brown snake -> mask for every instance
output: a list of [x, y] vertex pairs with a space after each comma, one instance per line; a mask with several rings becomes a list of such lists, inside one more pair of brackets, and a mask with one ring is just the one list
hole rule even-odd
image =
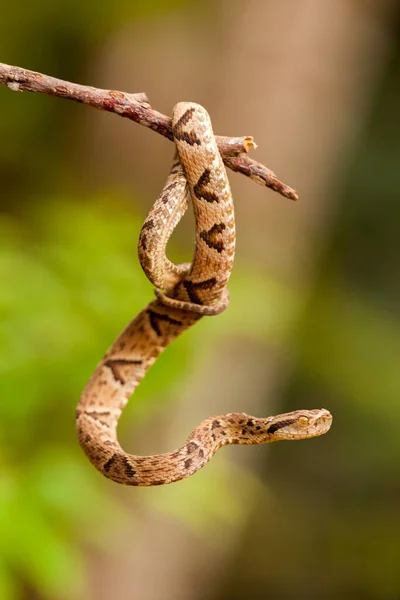
[[[256, 418], [243, 413], [233, 413], [208, 418], [196, 427], [180, 449], [160, 455], [142, 456], [127, 454], [118, 443], [116, 431], [119, 418], [130, 396], [155, 360], [175, 338], [206, 315], [216, 315], [227, 307], [229, 299], [226, 288], [233, 264], [235, 245], [235, 228], [233, 202], [224, 166], [215, 141], [208, 112], [198, 104], [181, 102], [175, 106], [173, 113], [173, 134], [179, 157], [174, 161], [165, 186], [144, 224], [139, 238], [139, 258], [147, 276], [155, 287], [157, 298], [138, 314], [118, 338], [97, 367], [83, 392], [78, 405], [76, 419], [79, 442], [92, 463], [102, 474], [118, 483], [136, 486], [162, 485], [186, 478], [202, 468], [219, 448], [228, 444], [261, 444], [284, 439], [302, 439], [321, 435], [330, 429], [332, 418], [326, 409], [300, 410], [268, 418]], [[188, 195], [192, 199], [196, 222], [195, 256], [191, 264], [175, 265], [166, 258], [166, 246], [169, 238], [188, 206]]]

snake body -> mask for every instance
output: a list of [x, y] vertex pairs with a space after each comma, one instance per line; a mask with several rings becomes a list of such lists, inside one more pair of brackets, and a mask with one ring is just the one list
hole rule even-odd
[[[174, 107], [172, 123], [174, 139], [178, 153], [164, 188], [144, 224], [139, 239], [139, 259], [146, 274], [155, 287], [157, 298], [141, 311], [114, 343], [98, 366], [84, 389], [77, 408], [76, 419], [79, 442], [92, 463], [102, 474], [118, 483], [135, 486], [161, 485], [184, 479], [202, 468], [219, 448], [228, 444], [260, 444], [283, 439], [300, 439], [321, 435], [329, 429], [332, 417], [325, 409], [297, 411], [267, 418], [257, 418], [239, 412], [208, 418], [195, 428], [182, 447], [172, 452], [150, 456], [139, 456], [125, 453], [118, 442], [116, 430], [119, 418], [129, 398], [154, 361], [174, 339], [206, 315], [217, 314], [226, 308], [228, 301], [226, 286], [232, 269], [235, 249], [235, 228], [233, 202], [224, 166], [215, 141], [208, 112], [198, 104], [181, 102]], [[192, 264], [175, 265], [166, 258], [166, 247], [169, 237], [187, 208], [190, 197], [193, 204], [196, 222], [195, 254]]]

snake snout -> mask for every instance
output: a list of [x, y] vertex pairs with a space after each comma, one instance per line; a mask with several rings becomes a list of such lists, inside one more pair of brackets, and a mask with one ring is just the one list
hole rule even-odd
[[319, 419], [319, 425], [322, 433], [323, 433], [327, 432], [330, 428], [332, 423], [332, 416], [330, 412], [325, 409], [321, 409], [321, 413], [322, 413]]

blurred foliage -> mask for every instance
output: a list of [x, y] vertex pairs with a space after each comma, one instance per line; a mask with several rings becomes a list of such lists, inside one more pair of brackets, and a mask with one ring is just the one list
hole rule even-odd
[[258, 597], [259, 589], [268, 589], [268, 597], [289, 600], [293, 598], [367, 600], [397, 600], [400, 596], [400, 515], [399, 511], [400, 343], [399, 284], [400, 221], [398, 195], [400, 180], [400, 122], [398, 116], [400, 97], [400, 47], [398, 43], [368, 121], [348, 165], [348, 177], [342, 193], [331, 237], [321, 258], [314, 286], [295, 326], [293, 343], [298, 349], [297, 364], [287, 385], [285, 411], [303, 406], [322, 406], [330, 409], [334, 417], [331, 431], [319, 443], [317, 453], [312, 440], [299, 445], [295, 454], [287, 444], [275, 452], [271, 450], [265, 478], [270, 477], [274, 484], [268, 496], [277, 499], [266, 514], [263, 499], [251, 519], [246, 534], [229, 570], [223, 589], [214, 598], [240, 600], [244, 597]]
[[[77, 0], [72, 0], [68, 3], [55, 3], [50, 0], [37, 0], [28, 3], [22, 2], [2, 6], [3, 17], [0, 23], [0, 33], [2, 54], [9, 56], [8, 62], [12, 64], [19, 63], [28, 56], [35, 61], [44, 61], [56, 68], [62, 59], [68, 64], [70, 69], [74, 66], [79, 50], [104, 41], [105, 37], [118, 28], [140, 18], [150, 18], [175, 11], [191, 5], [191, 0], [153, 0], [146, 2], [135, 0], [127, 3], [122, 0], [117, 0], [112, 4], [90, 0], [82, 3]], [[53, 53], [48, 53], [49, 47], [53, 49]], [[28, 69], [32, 66], [24, 64]], [[72, 59], [72, 63], [66, 59]]]
[[[194, 478], [181, 481], [180, 486], [161, 487], [158, 494], [155, 488], [149, 490], [149, 501], [158, 510], [166, 513], [190, 526], [200, 537], [204, 537], [217, 543], [224, 543], [224, 531], [228, 525], [229, 529], [240, 528], [248, 517], [247, 508], [250, 501], [254, 501], [262, 493], [262, 483], [246, 469], [241, 468], [240, 465], [235, 465], [235, 480], [232, 480], [231, 466], [222, 454], [213, 459], [213, 468], [200, 471]], [[242, 485], [238, 490], [236, 483], [237, 478], [241, 481]]]
[[[75, 437], [74, 410], [81, 391], [98, 360], [129, 320], [152, 299], [152, 291], [137, 262], [136, 243], [143, 216], [132, 212], [132, 202], [110, 195], [99, 198], [54, 198], [54, 190], [70, 180], [65, 161], [83, 108], [37, 95], [16, 94], [2, 88], [1, 107], [7, 118], [0, 122], [0, 176], [2, 183], [0, 230], [0, 389], [3, 405], [0, 434], [0, 599], [9, 600], [20, 598], [25, 589], [37, 590], [45, 598], [71, 598], [85, 589], [84, 545], [103, 544], [109, 530], [114, 530], [125, 514], [121, 503], [109, 495], [115, 490], [93, 470], [80, 450]], [[90, 83], [85, 76], [86, 65], [106, 35], [131, 19], [152, 17], [155, 12], [172, 11], [195, 3], [182, 1], [123, 4], [55, 4], [44, 0], [30, 5], [5, 7], [0, 25], [0, 51], [3, 61], [75, 81]], [[286, 334], [295, 300], [284, 287], [256, 273], [236, 267], [230, 291], [237, 294], [237, 302], [217, 320], [208, 321], [181, 338], [155, 363], [150, 376], [145, 378], [128, 407], [120, 428], [122, 440], [125, 425], [149, 417], [158, 402], [164, 404], [181, 388], [190, 363], [194, 361], [194, 342], [196, 338], [196, 365], [206, 359], [211, 341], [229, 330], [231, 334], [275, 342]], [[207, 532], [222, 520], [232, 526], [243, 518], [249, 495], [233, 496], [229, 488], [227, 463], [221, 458], [214, 473], [200, 474], [198, 481], [184, 483], [179, 494], [170, 487], [157, 494], [138, 494], [137, 499], [184, 520], [199, 532]], [[240, 316], [252, 295], [254, 308], [246, 325]], [[226, 498], [226, 510], [222, 511], [217, 498]], [[249, 477], [248, 491], [257, 484]]]
[[308, 317], [303, 323], [303, 327], [307, 328], [307, 342], [304, 346], [302, 357], [303, 372], [329, 388], [331, 392], [347, 399], [353, 408], [373, 415], [375, 419], [387, 421], [387, 413], [393, 411], [390, 427], [399, 427], [400, 411], [398, 404], [400, 378], [398, 360], [400, 353], [400, 324], [377, 305], [373, 306], [368, 301], [347, 288], [321, 286], [313, 303], [309, 306]]
[[[109, 489], [85, 459], [76, 442], [73, 415], [78, 396], [96, 363], [121, 330], [152, 298], [151, 287], [142, 272], [136, 256], [136, 242], [142, 221], [119, 199], [107, 197], [79, 203], [62, 198], [35, 203], [22, 220], [5, 214], [0, 219], [0, 320], [0, 389], [3, 405], [0, 426], [1, 487], [0, 502], [0, 587], [2, 600], [17, 598], [16, 581], [26, 582], [50, 598], [69, 597], [84, 585], [84, 570], [79, 543], [105, 539], [98, 527], [102, 514], [108, 514], [108, 527], [115, 526], [115, 518], [122, 514], [109, 496]], [[232, 290], [237, 292], [236, 302], [218, 321], [206, 320], [175, 342], [157, 362], [139, 387], [127, 411], [135, 421], [150, 415], [157, 402], [165, 402], [172, 394], [174, 386], [182, 387], [182, 375], [196, 352], [196, 364], [201, 363], [214, 339], [228, 331], [233, 336], [249, 336], [271, 342], [285, 336], [293, 301], [283, 287], [257, 275], [237, 268], [232, 280]], [[255, 490], [256, 482], [247, 474], [248, 483], [240, 496], [230, 493], [227, 465], [222, 459], [214, 471], [187, 482], [174, 491], [172, 487], [141, 499], [182, 519], [204, 533], [218, 521], [238, 524], [244, 517], [249, 495]], [[245, 328], [240, 317], [255, 291], [252, 315]], [[274, 319], [261, 318], [267, 311]], [[280, 304], [281, 319], [275, 318]]]
[[[19, 578], [50, 597], [67, 596], [83, 581], [82, 557], [75, 544], [76, 539], [95, 541], [102, 515], [120, 515], [121, 511], [112, 510], [112, 502], [77, 446], [74, 431], [74, 406], [88, 375], [117, 333], [148, 300], [148, 290], [132, 251], [132, 229], [140, 227], [133, 215], [130, 221], [100, 200], [93, 208], [60, 200], [51, 204], [44, 202], [27, 216], [25, 226], [14, 218], [3, 216], [0, 221], [0, 275], [2, 282], [0, 297], [1, 334], [0, 385], [2, 401], [1, 440], [0, 548], [3, 600], [15, 597], [12, 593]], [[171, 361], [162, 374], [162, 382], [156, 377], [141, 387], [141, 398], [152, 397], [180, 371], [179, 364], [187, 354], [182, 346], [179, 362]], [[18, 575], [17, 581], [12, 579], [12, 572]]]
[[[316, 454], [313, 442], [270, 450], [267, 470], [277, 489], [267, 488], [261, 477], [234, 465], [242, 485], [233, 487], [225, 454], [217, 455], [212, 468], [177, 486], [138, 491], [135, 502], [146, 502], [191, 526], [200, 536], [239, 525], [248, 518], [248, 504], [259, 501], [260, 510], [253, 517], [226, 586], [229, 599], [255, 597], [267, 589], [269, 597], [337, 598], [398, 600], [400, 587], [398, 442], [400, 374], [397, 364], [400, 349], [398, 252], [400, 238], [398, 213], [400, 52], [396, 54], [367, 131], [358, 148], [331, 244], [320, 266], [320, 278], [305, 308], [291, 289], [237, 260], [229, 289], [236, 302], [216, 320], [207, 319], [168, 348], [139, 387], [121, 422], [121, 436], [180, 391], [194, 363], [198, 366], [221, 336], [279, 345], [295, 332], [293, 343], [300, 357], [288, 388], [286, 409], [324, 405], [334, 413], [334, 425]], [[112, 495], [116, 489], [93, 469], [80, 450], [75, 437], [74, 410], [79, 394], [98, 360], [129, 320], [153, 297], [136, 257], [136, 242], [143, 217], [132, 210], [133, 201], [110, 195], [92, 198], [54, 198], [56, 183], [65, 175], [65, 144], [77, 132], [65, 102], [0, 89], [2, 113], [8, 116], [0, 122], [0, 177], [2, 184], [0, 227], [0, 391], [2, 402], [0, 432], [0, 600], [20, 600], [27, 588], [48, 599], [71, 598], [85, 591], [86, 570], [84, 548], [99, 547], [106, 553], [109, 534], [124, 523], [126, 504]], [[109, 34], [130, 20], [197, 5], [192, 0], [117, 3], [59, 3], [43, 0], [4, 5], [0, 25], [0, 53], [3, 61], [86, 83], [86, 65]]]
[[[12, 3], [2, 3], [2, 15], [0, 21], [0, 61], [79, 83], [96, 85], [87, 72], [96, 61], [96, 56], [102, 52], [102, 47], [113, 33], [133, 22], [162, 16], [182, 10], [196, 10], [199, 4], [192, 0], [132, 0], [128, 3], [120, 0], [110, 3], [91, 0], [63, 2], [54, 2], [50, 0], [35, 0], [31, 2], [19, 1]], [[7, 142], [0, 144], [0, 176], [3, 191], [2, 206], [6, 206], [16, 200], [23, 204], [32, 188], [39, 192], [48, 192], [52, 184], [59, 181], [64, 169], [60, 159], [71, 136], [78, 129], [83, 107], [71, 107], [71, 103], [56, 101], [37, 94], [28, 96], [2, 90], [1, 107], [7, 118], [0, 120], [0, 137]], [[202, 10], [208, 5], [202, 2]]]

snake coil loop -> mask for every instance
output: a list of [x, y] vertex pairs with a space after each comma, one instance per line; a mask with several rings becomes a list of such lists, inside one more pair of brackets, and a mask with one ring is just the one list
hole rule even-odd
[[[258, 418], [241, 413], [234, 413], [208, 418], [194, 429], [182, 447], [172, 452], [151, 456], [139, 456], [126, 453], [119, 444], [116, 431], [119, 418], [129, 398], [155, 360], [174, 339], [206, 315], [215, 315], [225, 310], [230, 300], [226, 287], [233, 264], [235, 248], [235, 228], [233, 202], [224, 166], [215, 141], [208, 112], [198, 104], [181, 102], [173, 108], [173, 135], [180, 159], [175, 159], [163, 190], [146, 219], [141, 231], [138, 250], [140, 262], [147, 276], [156, 289], [156, 299], [140, 312], [117, 339], [95, 370], [81, 396], [76, 413], [76, 422], [79, 442], [91, 462], [105, 476], [121, 484], [136, 486], [162, 485], [180, 480], [193, 474], [203, 467], [220, 447], [227, 444], [261, 444], [283, 439], [301, 439], [321, 435], [329, 429], [332, 418], [327, 410], [297, 411], [274, 417]], [[193, 205], [196, 223], [195, 255], [191, 264], [175, 265], [166, 257], [166, 244], [188, 206], [190, 196]]]

